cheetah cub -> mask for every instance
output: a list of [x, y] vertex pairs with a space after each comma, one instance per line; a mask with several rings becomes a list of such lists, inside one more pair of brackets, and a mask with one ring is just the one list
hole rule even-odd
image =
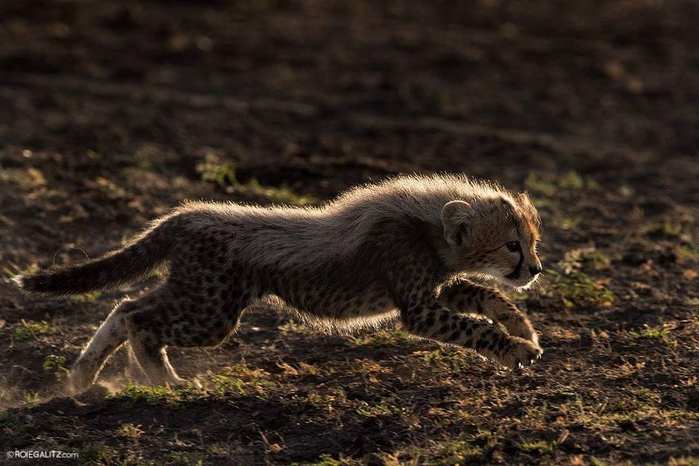
[[536, 251], [541, 220], [526, 194], [513, 194], [493, 184], [452, 175], [432, 176], [403, 176], [348, 191], [324, 206], [313, 208], [265, 207], [218, 203], [189, 202], [156, 221], [126, 247], [86, 263], [17, 278], [18, 285], [27, 292], [54, 295], [73, 295], [117, 286], [146, 277], [164, 263], [169, 263], [169, 276], [161, 286], [142, 297], [121, 302], [108, 316], [73, 366], [70, 378], [73, 389], [79, 391], [94, 383], [106, 360], [128, 340], [130, 355], [153, 384], [181, 381], [166, 356], [166, 346], [217, 346], [236, 330], [244, 310], [254, 303], [267, 298], [275, 299], [303, 318], [327, 327], [354, 328], [398, 317], [406, 330], [413, 335], [467, 348], [508, 368], [527, 366], [542, 354], [536, 333], [528, 318], [499, 291], [471, 283], [470, 277], [492, 277], [514, 288], [530, 287], [542, 269]]

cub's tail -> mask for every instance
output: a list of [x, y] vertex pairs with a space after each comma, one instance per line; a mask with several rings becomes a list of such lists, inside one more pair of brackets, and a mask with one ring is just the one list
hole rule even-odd
[[153, 225], [137, 237], [128, 245], [121, 249], [85, 263], [67, 267], [40, 271], [32, 275], [14, 277], [14, 281], [26, 292], [58, 296], [75, 295], [103, 289], [113, 288], [119, 285], [132, 282], [145, 277], [151, 273], [168, 258], [174, 240], [176, 225], [180, 220], [181, 215], [172, 215], [155, 221]]

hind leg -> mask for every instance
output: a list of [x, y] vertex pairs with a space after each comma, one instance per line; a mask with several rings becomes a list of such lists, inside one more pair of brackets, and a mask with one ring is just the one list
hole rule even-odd
[[177, 374], [169, 362], [165, 347], [141, 332], [130, 335], [129, 340], [131, 351], [138, 365], [147, 377], [151, 384], [156, 385], [163, 385], [169, 383], [179, 383], [183, 381]]
[[124, 375], [127, 380], [139, 382], [146, 383], [148, 379], [144, 371], [139, 364], [132, 347], [128, 342], [124, 346], [126, 350], [127, 354], [127, 364], [124, 371]]
[[109, 357], [126, 341], [127, 333], [125, 322], [125, 315], [133, 309], [138, 301], [124, 300], [112, 311], [96, 332], [73, 366], [70, 376], [70, 386], [73, 391], [81, 391], [94, 382]]
[[169, 362], [166, 351], [167, 346], [193, 347], [200, 346], [217, 346], [237, 328], [244, 306], [247, 302], [242, 296], [235, 300], [213, 300], [191, 299], [171, 293], [163, 294], [159, 303], [149, 308], [142, 308], [126, 317], [126, 324], [129, 343], [138, 364], [143, 370], [152, 384], [157, 385], [183, 382]]

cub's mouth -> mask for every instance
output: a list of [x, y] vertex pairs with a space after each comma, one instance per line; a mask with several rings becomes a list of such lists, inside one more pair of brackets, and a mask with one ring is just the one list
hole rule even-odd
[[527, 279], [520, 278], [518, 279], [512, 279], [508, 278], [503, 282], [507, 285], [519, 290], [524, 290], [528, 289], [534, 285], [539, 277], [531, 277]]

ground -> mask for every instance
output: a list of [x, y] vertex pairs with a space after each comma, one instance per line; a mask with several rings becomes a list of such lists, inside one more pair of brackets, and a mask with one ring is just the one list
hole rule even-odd
[[[455, 2], [287, 1], [183, 2], [17, 0], [0, 6], [0, 285], [0, 452], [31, 449], [79, 452], [79, 463], [118, 464], [605, 464], [697, 465], [699, 461], [699, 304], [697, 235], [699, 154], [699, 5], [681, 1]], [[351, 335], [324, 335], [264, 308], [245, 315], [241, 331], [216, 350], [170, 350], [181, 375], [202, 383], [177, 390], [129, 385], [121, 376], [126, 357], [120, 353], [108, 364], [101, 386], [73, 399], [62, 394], [66, 372], [103, 318], [124, 295], [137, 296], [157, 284], [159, 277], [122, 289], [65, 300], [23, 296], [11, 283], [11, 276], [55, 264], [72, 263], [116, 248], [151, 220], [186, 199], [210, 199], [264, 203], [317, 204], [353, 185], [397, 173], [462, 172], [530, 192], [540, 210], [545, 229], [540, 251], [547, 273], [539, 289], [513, 296], [540, 332], [545, 357], [530, 369], [508, 373], [468, 352], [410, 338], [397, 327]], [[33, 464], [31, 460], [7, 460], [2, 452], [1, 464]]]

